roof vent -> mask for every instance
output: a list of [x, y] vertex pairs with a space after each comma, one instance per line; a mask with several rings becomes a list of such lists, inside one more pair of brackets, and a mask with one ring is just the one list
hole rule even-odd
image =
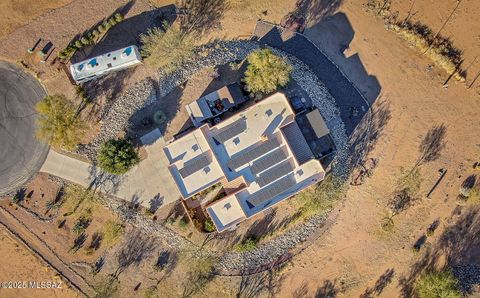
[[127, 48], [122, 52], [121, 57], [123, 58], [127, 58], [132, 52], [132, 47], [129, 47]]

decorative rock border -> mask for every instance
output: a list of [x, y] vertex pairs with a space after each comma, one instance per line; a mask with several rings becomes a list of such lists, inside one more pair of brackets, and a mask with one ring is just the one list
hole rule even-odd
[[[229, 63], [233, 61], [245, 59], [249, 53], [261, 47], [257, 41], [234, 40], [236, 41], [221, 41], [206, 45], [197, 49], [195, 57], [178, 70], [170, 74], [160, 73], [160, 78], [158, 82], [154, 82], [150, 79], [146, 79], [138, 83], [115, 100], [102, 125], [101, 132], [92, 143], [80, 148], [79, 152], [94, 160], [96, 151], [103, 142], [127, 128], [130, 116], [136, 111], [154, 103], [157, 98], [165, 96], [178, 86], [183, 83], [201, 69]], [[297, 58], [277, 49], [272, 48], [275, 53], [286, 58], [293, 67], [292, 77], [311, 99], [314, 105], [318, 107], [328, 126], [332, 137], [337, 148], [336, 156], [332, 164], [333, 173], [345, 179], [348, 174], [348, 142], [344, 126], [334, 99], [312, 70]], [[325, 224], [325, 216], [314, 216], [308, 221], [287, 232], [250, 252], [241, 253], [229, 252], [222, 255], [216, 269], [221, 274], [229, 275], [241, 272], [251, 272], [257, 268], [273, 262], [283, 256], [300, 243], [305, 241], [321, 227]], [[125, 204], [110, 202], [109, 207], [129, 216], [129, 221], [133, 224], [158, 235], [164, 236], [169, 246], [174, 247], [184, 247], [187, 241], [165, 228], [154, 228], [150, 225], [145, 223], [134, 211], [125, 210]]]

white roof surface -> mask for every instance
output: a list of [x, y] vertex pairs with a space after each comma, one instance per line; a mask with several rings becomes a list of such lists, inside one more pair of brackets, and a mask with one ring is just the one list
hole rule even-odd
[[140, 63], [142, 59], [137, 47], [134, 45], [117, 50], [95, 57], [70, 65], [70, 71], [74, 80], [78, 82], [104, 74], [111, 71], [128, 67]]
[[[170, 170], [184, 198], [190, 197], [197, 192], [215, 183], [224, 176], [223, 172], [211, 151], [207, 141], [201, 129], [206, 129], [206, 127], [202, 127], [186, 135], [171, 143], [164, 148], [164, 151], [171, 165]], [[204, 156], [209, 160], [209, 164], [206, 166], [185, 177], [180, 174], [179, 170], [183, 168], [190, 163], [194, 163], [202, 157]]]
[[207, 210], [212, 218], [218, 230], [221, 231], [227, 228], [244, 219], [245, 219], [245, 214], [243, 210], [235, 196], [229, 196], [219, 201], [207, 208]]
[[[206, 178], [201, 175], [207, 175], [201, 171], [181, 180], [172, 172], [185, 198], [185, 193], [192, 195], [194, 190], [199, 191], [211, 185], [224, 177], [229, 181], [242, 177], [246, 183], [246, 187], [236, 193], [210, 205], [207, 209], [219, 230], [220, 231], [273, 205], [310, 185], [323, 179], [325, 173], [321, 164], [317, 159], [311, 159], [299, 165], [281, 128], [293, 122], [295, 115], [285, 95], [281, 93], [276, 93], [213, 127], [205, 125], [168, 145], [165, 150], [170, 161], [174, 167], [180, 168], [187, 162], [206, 152], [211, 156], [211, 171]], [[287, 163], [291, 165], [284, 170], [279, 172], [274, 167]], [[229, 165], [237, 158], [237, 168], [229, 170]], [[256, 196], [258, 201], [255, 205], [248, 201], [252, 196]], [[250, 168], [257, 162], [258, 169], [256, 173]], [[264, 146], [273, 142], [274, 146]], [[260, 196], [260, 191], [268, 196]], [[265, 149], [254, 151], [262, 146]], [[264, 161], [271, 158], [271, 162]], [[286, 180], [290, 182], [281, 184]], [[284, 152], [278, 155], [278, 151]], [[188, 191], [182, 191], [183, 187]], [[233, 131], [228, 130], [233, 127]], [[276, 143], [271, 141], [275, 139]]]

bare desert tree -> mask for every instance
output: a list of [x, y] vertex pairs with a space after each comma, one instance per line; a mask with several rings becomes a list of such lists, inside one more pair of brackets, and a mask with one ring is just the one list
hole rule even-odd
[[179, 6], [183, 11], [183, 15], [181, 15], [180, 24], [181, 30], [185, 32], [194, 32], [202, 34], [214, 29], [221, 27], [221, 21], [223, 18], [225, 12], [228, 8], [228, 1], [224, 0], [182, 0]]

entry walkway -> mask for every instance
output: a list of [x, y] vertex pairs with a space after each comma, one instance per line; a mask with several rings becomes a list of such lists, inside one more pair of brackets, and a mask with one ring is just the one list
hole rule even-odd
[[86, 187], [92, 187], [97, 188], [102, 192], [115, 196], [128, 201], [137, 202], [148, 208], [156, 209], [179, 199], [180, 193], [168, 169], [168, 161], [163, 149], [165, 142], [159, 131], [156, 130], [142, 138], [147, 154], [147, 158], [143, 160], [126, 174], [119, 176], [107, 174], [88, 163], [61, 154], [50, 149], [47, 158], [40, 171], [53, 175]]

